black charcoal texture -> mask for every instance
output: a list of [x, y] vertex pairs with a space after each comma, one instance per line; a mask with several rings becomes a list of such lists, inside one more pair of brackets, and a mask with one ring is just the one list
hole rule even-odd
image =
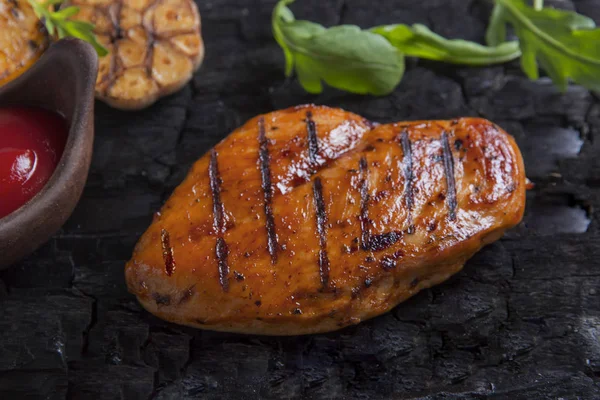
[[[285, 79], [283, 53], [271, 36], [270, 16], [275, 0], [215, 0], [198, 2], [206, 48], [206, 61], [185, 89], [140, 112], [121, 112], [97, 102], [93, 164], [83, 198], [65, 227], [33, 255], [0, 274], [0, 399], [420, 399], [600, 399], [600, 99], [578, 85], [561, 94], [546, 77], [534, 82], [524, 77], [517, 62], [486, 68], [470, 68], [409, 59], [403, 82], [387, 97], [358, 96], [329, 89], [316, 96], [305, 93], [295, 79]], [[537, 186], [529, 192], [525, 220], [502, 239], [484, 249], [468, 262], [464, 270], [443, 284], [424, 291], [383, 316], [334, 333], [297, 337], [263, 337], [200, 331], [163, 322], [144, 311], [126, 289], [123, 270], [137, 239], [150, 223], [154, 213], [185, 176], [192, 163], [239, 125], [257, 114], [306, 102], [341, 107], [377, 122], [479, 116], [490, 119], [514, 135], [523, 152], [529, 177]], [[365, 27], [389, 23], [424, 23], [440, 34], [482, 42], [492, 3], [484, 0], [302, 0], [292, 6], [298, 17], [329, 25], [349, 23]], [[600, 8], [596, 0], [553, 0], [548, 4], [585, 13], [600, 23]]]

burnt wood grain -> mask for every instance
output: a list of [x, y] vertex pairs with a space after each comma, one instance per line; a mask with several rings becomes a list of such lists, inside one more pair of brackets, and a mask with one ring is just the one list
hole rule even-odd
[[[206, 61], [189, 86], [142, 112], [126, 113], [96, 104], [96, 140], [90, 176], [80, 204], [62, 230], [32, 256], [0, 274], [0, 398], [103, 399], [382, 399], [481, 399], [600, 398], [600, 157], [600, 101], [583, 88], [572, 85], [561, 95], [546, 78], [532, 83], [520, 72], [518, 62], [486, 68], [465, 68], [430, 62], [410, 61], [402, 83], [389, 97], [364, 97], [328, 90], [317, 96], [309, 95], [283, 74], [284, 58], [270, 31], [271, 2], [221, 0], [199, 4], [207, 50]], [[524, 155], [528, 176], [537, 186], [529, 193], [525, 222], [469, 261], [462, 272], [440, 286], [426, 290], [379, 318], [334, 333], [301, 337], [254, 337], [194, 330], [162, 322], [143, 311], [125, 287], [123, 269], [136, 241], [164, 200], [181, 181], [194, 161], [235, 128], [256, 114], [309, 102], [341, 107], [379, 122], [471, 116], [487, 117], [515, 136]], [[490, 10], [486, 1], [378, 1], [355, 0], [333, 1], [305, 0], [291, 5], [298, 19], [309, 19], [329, 26], [345, 23], [366, 27], [391, 23], [425, 23], [440, 35], [482, 41]], [[546, 2], [583, 11], [600, 22], [600, 14], [589, 0]], [[228, 279], [245, 279], [230, 261]], [[449, 147], [457, 161], [461, 150], [449, 135]], [[186, 296], [168, 298], [168, 302], [186, 302]], [[299, 133], [308, 148], [308, 130]], [[203, 288], [196, 286], [188, 290], [200, 296]], [[330, 195], [332, 189], [323, 181], [324, 195]], [[420, 189], [415, 180], [406, 193]], [[218, 164], [219, 171], [233, 166]], [[267, 139], [271, 124], [265, 121]], [[406, 163], [402, 157], [391, 162]]]

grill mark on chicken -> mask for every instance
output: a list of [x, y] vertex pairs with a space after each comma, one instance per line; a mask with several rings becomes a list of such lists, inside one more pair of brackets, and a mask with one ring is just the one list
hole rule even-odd
[[229, 282], [228, 278], [229, 268], [227, 262], [227, 258], [229, 251], [226, 243], [223, 237], [217, 237], [216, 248], [215, 250], [218, 261], [219, 281], [223, 291], [227, 292], [229, 288]]
[[306, 123], [308, 138], [308, 150], [309, 160], [311, 164], [317, 164], [317, 158], [319, 149], [318, 146], [318, 140], [316, 128], [316, 124], [312, 118], [312, 112], [307, 110], [306, 115]]
[[317, 177], [313, 182], [313, 189], [316, 213], [317, 225], [317, 230], [319, 237], [319, 243], [320, 247], [319, 254], [319, 262], [318, 260], [319, 267], [320, 281], [325, 288], [328, 285], [330, 268], [330, 263], [327, 252], [327, 227], [326, 229], [327, 217], [323, 196], [321, 179]]
[[412, 210], [414, 201], [413, 184], [413, 178], [414, 174], [413, 170], [412, 149], [412, 145], [407, 131], [403, 130], [400, 137], [401, 146], [403, 151], [403, 166], [405, 181], [405, 186], [404, 199], [407, 210], [408, 228], [409, 233], [413, 233], [414, 229], [412, 217]]
[[228, 248], [223, 236], [225, 230], [224, 223], [224, 207], [221, 198], [221, 180], [218, 165], [218, 154], [214, 148], [210, 152], [209, 174], [209, 178], [213, 204], [213, 226], [217, 236], [217, 240], [215, 249], [215, 253], [218, 261], [219, 281], [223, 290], [228, 292], [229, 284], [228, 277], [229, 271], [229, 267], [227, 262]]
[[161, 242], [163, 258], [165, 266], [165, 271], [168, 276], [172, 275], [176, 268], [173, 252], [173, 248], [171, 247], [170, 240], [170, 233], [165, 229], [161, 229]]
[[221, 184], [221, 180], [218, 167], [218, 155], [214, 147], [211, 151], [211, 157], [209, 167], [209, 177], [213, 203], [213, 225], [217, 234], [222, 234], [224, 225], [223, 220], [224, 208], [220, 196], [221, 190], [220, 186]]
[[368, 202], [369, 198], [368, 189], [368, 167], [366, 158], [364, 156], [359, 159], [360, 185], [360, 191], [361, 207], [360, 214], [361, 236], [361, 246], [363, 250], [369, 250], [370, 236], [368, 214]]
[[270, 163], [270, 158], [264, 123], [264, 117], [260, 117], [258, 120], [259, 139], [259, 157], [262, 182], [262, 188], [264, 195], [265, 224], [267, 232], [268, 250], [271, 257], [271, 263], [276, 265], [277, 259], [277, 238], [272, 207], [272, 185]]
[[456, 218], [456, 212], [457, 202], [454, 171], [454, 160], [450, 146], [447, 132], [443, 131], [441, 135], [445, 176], [446, 176], [447, 188], [446, 202], [449, 209], [449, 217], [453, 222]]
[[[362, 157], [359, 162], [360, 182], [361, 208], [361, 212], [360, 217], [362, 238], [361, 249], [368, 251], [381, 251], [390, 247], [401, 239], [402, 233], [398, 231], [394, 231], [373, 235], [370, 233], [368, 211], [369, 194], [368, 193], [368, 164], [366, 158]], [[405, 174], [412, 176], [412, 159], [409, 140], [406, 132], [403, 132], [401, 139], [403, 149], [408, 148], [404, 151], [405, 157], [408, 153], [408, 161], [404, 161], [405, 165], [408, 169], [405, 168]], [[407, 186], [408, 193], [406, 197], [407, 206], [409, 209], [409, 225], [412, 225], [412, 220], [410, 216], [410, 208], [412, 208], [413, 199], [412, 198], [412, 186]]]

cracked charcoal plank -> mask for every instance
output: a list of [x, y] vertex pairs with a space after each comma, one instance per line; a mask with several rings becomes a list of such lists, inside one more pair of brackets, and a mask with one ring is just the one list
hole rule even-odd
[[[303, 92], [283, 80], [281, 66], [265, 62], [281, 57], [278, 46], [263, 46], [273, 4], [258, 2], [249, 15], [225, 14], [220, 7], [202, 9], [209, 59], [190, 86], [134, 116], [97, 104], [95, 152], [88, 185], [74, 216], [53, 240], [15, 268], [0, 272], [0, 398], [125, 398], [132, 399], [194, 397], [244, 399], [251, 390], [263, 398], [388, 398], [392, 395], [431, 400], [449, 395], [458, 400], [486, 397], [524, 399], [572, 397], [599, 399], [600, 364], [595, 334], [599, 317], [600, 260], [600, 187], [599, 140], [594, 140], [600, 131], [600, 101], [578, 86], [571, 85], [565, 94], [558, 95], [551, 87], [500, 67], [469, 69], [448, 67], [457, 81], [426, 66], [408, 67], [400, 88], [391, 96], [376, 99], [339, 94], [321, 101], [362, 114], [375, 121], [444, 118], [482, 113], [516, 136], [530, 166], [547, 162], [531, 132], [546, 132], [548, 128], [577, 126], [587, 130], [581, 154], [558, 160], [552, 169], [563, 176], [556, 182], [546, 175], [528, 176], [537, 184], [533, 204], [547, 204], [570, 211], [572, 204], [590, 205], [592, 222], [586, 232], [556, 234], [545, 224], [544, 241], [528, 226], [519, 227], [504, 240], [481, 251], [452, 282], [420, 294], [390, 314], [334, 334], [295, 338], [255, 338], [181, 329], [148, 316], [127, 292], [123, 278], [123, 262], [159, 204], [171, 193], [193, 161], [241, 123], [256, 114], [304, 102]], [[464, 1], [428, 2], [369, 1], [352, 1], [342, 14], [341, 2], [327, 7], [315, 0], [294, 3], [296, 15], [331, 26], [345, 22], [366, 27], [381, 23], [380, 18], [409, 8], [417, 23], [435, 14], [436, 28], [456, 37], [482, 36], [488, 14], [467, 8]], [[590, 16], [592, 6], [566, 1]], [[545, 220], [536, 207], [527, 211], [528, 218]], [[557, 205], [548, 190], [568, 198]], [[242, 10], [248, 2], [233, 0], [231, 7]], [[235, 74], [228, 62], [235, 55]], [[562, 218], [563, 227], [573, 223]], [[499, 88], [489, 82], [503, 82]], [[559, 143], [555, 154], [562, 155]]]

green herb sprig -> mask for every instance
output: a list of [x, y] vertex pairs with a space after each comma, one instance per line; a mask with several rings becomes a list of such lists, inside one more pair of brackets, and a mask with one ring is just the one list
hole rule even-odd
[[395, 47], [405, 55], [410, 56], [451, 63], [475, 66], [481, 66], [511, 61], [521, 56], [521, 51], [518, 43], [514, 41], [498, 43], [493, 46], [486, 46], [473, 42], [457, 39], [450, 40], [438, 35], [425, 26], [420, 24], [409, 26], [402, 24], [373, 27], [371, 31], [384, 37]]
[[591, 90], [600, 91], [600, 29], [596, 29], [594, 21], [578, 13], [550, 8], [544, 8], [537, 10], [526, 5], [525, 0], [497, 0], [486, 35], [486, 41], [491, 45], [506, 41], [506, 24], [512, 26], [519, 41], [523, 54], [521, 58], [521, 68], [530, 79], [537, 79], [539, 75], [538, 63], [561, 90], [566, 90], [569, 79]]
[[273, 30], [276, 40], [284, 50], [286, 61], [286, 75], [290, 76], [295, 69], [302, 86], [310, 93], [321, 93], [323, 80], [331, 86], [355, 93], [384, 95], [399, 83], [404, 72], [404, 57], [389, 42], [379, 35], [350, 25], [344, 25], [327, 29], [318, 24], [307, 21], [296, 21], [292, 12], [286, 6], [295, 0], [282, 0], [276, 6], [273, 16]]
[[[538, 79], [540, 66], [561, 90], [565, 90], [569, 80], [600, 92], [600, 32], [591, 19], [574, 12], [543, 7], [543, 0], [534, 0], [533, 7], [528, 6], [524, 0], [496, 0], [486, 35], [487, 46], [464, 40], [442, 38], [422, 24], [409, 25], [399, 24], [380, 26], [365, 30], [353, 25], [343, 25], [327, 28], [313, 22], [296, 20], [288, 6], [296, 0], [280, 0], [273, 10], [272, 25], [274, 37], [284, 51], [286, 62], [285, 76], [291, 76], [295, 71], [302, 86], [310, 93], [322, 93], [322, 82], [339, 89], [360, 94], [384, 95], [392, 92], [401, 80], [405, 69], [404, 57], [408, 56], [471, 66], [484, 66], [507, 62], [521, 57], [521, 68], [530, 79]], [[518, 40], [506, 41], [506, 25], [512, 26]]]
[[36, 0], [28, 0], [36, 15], [44, 24], [49, 34], [52, 35], [57, 34], [59, 38], [70, 37], [78, 38], [88, 42], [95, 48], [99, 56], [104, 56], [108, 54], [108, 50], [99, 43], [94, 33], [94, 25], [83, 21], [70, 19], [79, 12], [79, 8], [74, 6], [70, 6], [54, 12], [53, 6], [63, 3], [63, 0], [47, 0], [43, 2], [39, 2]]

